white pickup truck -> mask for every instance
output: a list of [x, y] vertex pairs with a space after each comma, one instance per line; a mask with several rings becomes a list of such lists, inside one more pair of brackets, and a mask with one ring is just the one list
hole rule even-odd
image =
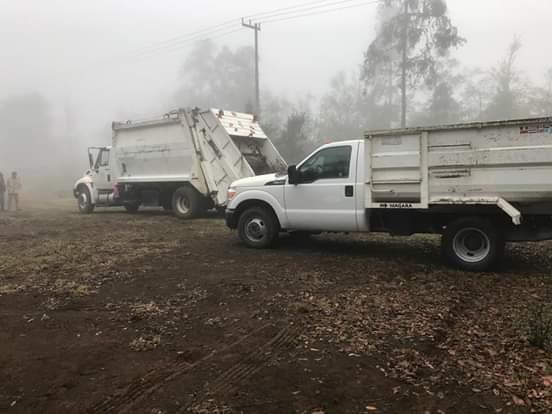
[[326, 232], [384, 232], [400, 236], [421, 233], [441, 234], [443, 251], [453, 264], [467, 271], [485, 271], [499, 261], [507, 241], [535, 241], [552, 239], [552, 118], [529, 119], [367, 132], [362, 140], [336, 142], [320, 147], [296, 166], [289, 166], [287, 175], [270, 174], [237, 180], [229, 187], [226, 221], [230, 228], [237, 229], [241, 240], [249, 247], [264, 248], [274, 243], [280, 232], [302, 234]]
[[113, 123], [112, 146], [89, 148], [89, 169], [74, 185], [73, 190], [80, 212], [91, 213], [95, 207], [110, 207], [123, 206], [130, 212], [136, 212], [141, 205], [159, 205], [181, 218], [191, 218], [210, 208], [221, 208], [225, 207], [227, 190], [232, 181], [242, 178], [275, 171], [285, 171], [287, 165], [270, 140], [263, 131], [254, 115], [217, 109], [201, 110], [197, 109], [187, 110], [180, 109], [166, 114], [160, 118], [135, 122]]

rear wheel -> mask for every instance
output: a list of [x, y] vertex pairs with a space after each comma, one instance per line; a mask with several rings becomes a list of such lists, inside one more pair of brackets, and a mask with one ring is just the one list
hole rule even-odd
[[79, 188], [78, 193], [78, 199], [77, 197], [78, 207], [80, 212], [86, 214], [92, 213], [94, 209], [94, 205], [92, 202], [91, 195], [88, 189], [84, 186]]
[[185, 219], [196, 217], [201, 212], [201, 197], [192, 187], [179, 187], [174, 193], [172, 199], [172, 209], [175, 215], [180, 218]]
[[443, 251], [448, 260], [457, 267], [469, 271], [484, 271], [488, 270], [500, 260], [504, 252], [505, 242], [503, 237], [493, 222], [483, 218], [476, 217], [472, 218], [464, 218], [456, 220], [448, 225], [443, 235], [442, 242]]
[[272, 211], [262, 207], [251, 207], [241, 214], [238, 221], [238, 234], [243, 243], [252, 248], [267, 248], [274, 244], [278, 236], [279, 228], [278, 222]]

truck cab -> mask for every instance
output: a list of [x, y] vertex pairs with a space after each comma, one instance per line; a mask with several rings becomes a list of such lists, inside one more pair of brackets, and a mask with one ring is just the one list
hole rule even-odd
[[102, 147], [89, 147], [88, 151], [89, 169], [87, 169], [82, 178], [77, 181], [74, 186], [73, 192], [77, 200], [80, 212], [91, 212], [97, 204], [116, 205], [116, 184], [113, 179], [113, 167], [111, 164], [112, 156], [111, 158], [112, 147], [108, 146]]
[[[291, 232], [348, 232], [368, 230], [364, 207], [364, 174], [363, 163], [358, 160], [364, 152], [364, 143], [361, 139], [328, 144], [319, 148], [296, 166], [289, 166], [287, 175], [270, 174], [239, 180], [233, 183], [228, 193], [227, 224], [232, 228], [237, 228], [243, 241], [252, 247], [264, 247], [270, 245], [278, 234], [270, 228], [277, 221], [279, 230]], [[245, 214], [245, 210], [252, 210]]]

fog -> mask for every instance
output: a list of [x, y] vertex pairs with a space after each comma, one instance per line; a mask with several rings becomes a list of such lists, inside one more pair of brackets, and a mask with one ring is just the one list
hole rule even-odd
[[[235, 83], [233, 96], [220, 96], [231, 87], [212, 88], [209, 100], [202, 95], [204, 84], [212, 85], [212, 79], [197, 77], [192, 84], [187, 75], [195, 70], [193, 61], [183, 69], [190, 53], [201, 48], [196, 42], [182, 40], [173, 47], [166, 47], [165, 41], [236, 18], [236, 23], [212, 34], [209, 29], [197, 38], [211, 37], [214, 58], [227, 45], [231, 58], [252, 59], [251, 49], [239, 49], [253, 46], [253, 31], [239, 26], [239, 18], [310, 2], [303, 0], [260, 1], [244, 0], [147, 0], [139, 1], [23, 0], [18, 2], [2, 0], [0, 18], [0, 91], [0, 170], [6, 174], [16, 168], [32, 189], [45, 188], [58, 192], [70, 191], [71, 183], [87, 167], [86, 150], [87, 145], [108, 144], [111, 138], [110, 121], [148, 117], [184, 105], [235, 105], [242, 111], [252, 102], [252, 60], [244, 63], [242, 76], [251, 77], [251, 84]], [[389, 116], [389, 125], [379, 125], [369, 120], [376, 117], [365, 102], [340, 114], [329, 113], [351, 100], [342, 94], [347, 87], [365, 91], [364, 81], [359, 81], [365, 53], [377, 34], [379, 4], [356, 0], [348, 4], [328, 1], [330, 12], [310, 15], [263, 24], [260, 36], [260, 67], [263, 121], [284, 154], [300, 157], [323, 139], [349, 139], [366, 127], [397, 126], [395, 116]], [[449, 56], [459, 63], [450, 78], [464, 76], [454, 93], [462, 107], [462, 117], [425, 117], [428, 106], [424, 100], [435, 91], [426, 88], [415, 96], [416, 89], [410, 90], [408, 124], [479, 119], [511, 114], [498, 111], [475, 114], [464, 98], [469, 86], [477, 88], [486, 84], [485, 77], [498, 69], [515, 37], [521, 45], [515, 57], [515, 93], [523, 97], [513, 116], [546, 115], [548, 102], [531, 100], [537, 94], [542, 97], [547, 90], [546, 72], [552, 65], [545, 46], [552, 33], [548, 18], [552, 13], [552, 3], [540, 0], [447, 0], [448, 15], [466, 43], [450, 50]], [[291, 137], [289, 127], [296, 121], [300, 122], [299, 132]], [[493, 91], [489, 89], [487, 98], [490, 109]], [[226, 65], [215, 75], [224, 78]], [[235, 98], [241, 89], [245, 92], [243, 99]], [[466, 85], [478, 75], [479, 82]]]

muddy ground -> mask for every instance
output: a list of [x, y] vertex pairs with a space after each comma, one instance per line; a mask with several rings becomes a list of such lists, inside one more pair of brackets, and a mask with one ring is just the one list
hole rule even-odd
[[441, 258], [436, 237], [392, 238], [384, 236], [317, 236], [307, 243], [283, 239], [276, 248], [259, 252], [242, 247], [217, 216], [183, 222], [154, 209], [131, 215], [119, 210], [98, 211], [91, 215], [79, 215], [73, 205], [59, 202], [13, 214], [0, 214], [0, 411], [19, 413], [417, 413], [469, 413], [552, 412], [552, 353], [528, 344], [526, 324], [531, 307], [552, 302], [551, 243], [511, 245], [497, 273], [470, 274], [450, 269]]

